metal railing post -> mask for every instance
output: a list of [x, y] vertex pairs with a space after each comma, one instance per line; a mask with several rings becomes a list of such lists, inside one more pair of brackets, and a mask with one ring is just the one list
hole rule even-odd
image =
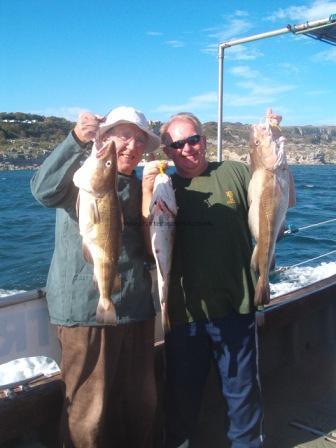
[[219, 44], [218, 51], [218, 112], [217, 135], [217, 161], [222, 161], [222, 133], [223, 111], [223, 74], [224, 52], [224, 48]]

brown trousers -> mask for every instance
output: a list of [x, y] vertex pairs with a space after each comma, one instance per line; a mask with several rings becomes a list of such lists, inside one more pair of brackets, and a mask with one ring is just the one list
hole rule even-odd
[[153, 429], [157, 399], [154, 372], [154, 320], [127, 324], [114, 327], [58, 327], [58, 334], [62, 350], [61, 368], [64, 385], [64, 402], [61, 421], [61, 447], [66, 448], [148, 448], [152, 446]]

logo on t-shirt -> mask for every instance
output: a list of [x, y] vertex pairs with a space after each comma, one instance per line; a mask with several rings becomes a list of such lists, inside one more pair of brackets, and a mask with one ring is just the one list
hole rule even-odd
[[231, 191], [227, 191], [225, 192], [226, 196], [227, 202], [228, 205], [232, 205], [236, 204], [236, 203], [233, 192]]

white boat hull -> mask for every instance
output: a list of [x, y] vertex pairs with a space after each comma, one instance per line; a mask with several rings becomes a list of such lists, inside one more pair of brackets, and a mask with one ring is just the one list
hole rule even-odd
[[56, 334], [55, 329], [49, 322], [48, 311], [45, 296], [43, 290], [36, 290], [28, 292], [20, 293], [2, 298], [0, 302], [0, 364], [19, 358], [35, 356], [44, 356], [52, 358], [59, 364], [60, 358], [60, 349]]

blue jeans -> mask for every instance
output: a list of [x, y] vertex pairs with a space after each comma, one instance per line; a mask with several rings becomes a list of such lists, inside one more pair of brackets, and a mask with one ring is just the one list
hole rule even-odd
[[262, 448], [262, 422], [263, 416], [261, 402], [257, 363], [257, 355], [255, 321], [254, 313], [246, 315], [241, 315], [232, 311], [228, 316], [223, 318], [177, 325], [167, 334], [165, 343], [167, 367], [167, 398], [168, 402], [166, 436], [166, 448], [187, 447], [197, 423], [197, 419], [201, 404], [203, 391], [210, 368], [212, 355], [216, 363], [221, 382], [221, 392], [227, 403], [228, 408], [229, 428], [227, 435], [231, 442], [231, 448]]

